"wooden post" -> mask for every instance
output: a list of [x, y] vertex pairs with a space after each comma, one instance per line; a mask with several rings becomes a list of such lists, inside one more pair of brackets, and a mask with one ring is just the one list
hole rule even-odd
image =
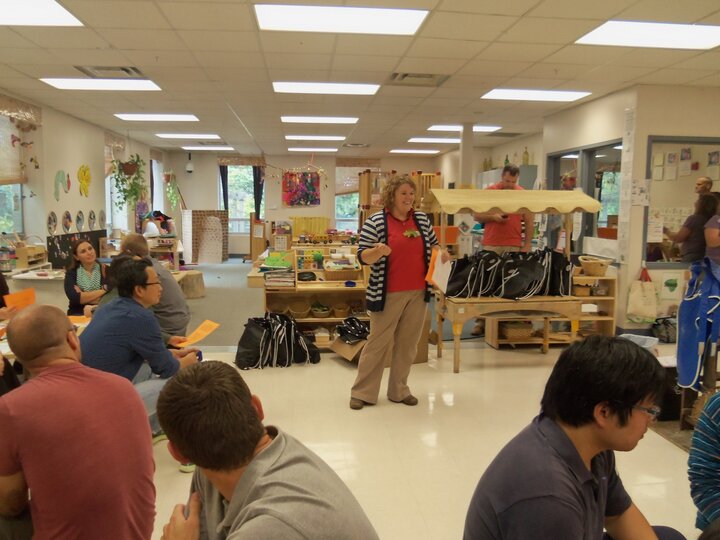
[[447, 217], [447, 213], [443, 211], [441, 213], [440, 236], [440, 244], [442, 249], [446, 249], [446, 237]]
[[573, 215], [573, 213], [565, 214], [564, 220], [565, 242], [565, 255], [570, 259], [571, 251], [571, 247], [573, 227]]

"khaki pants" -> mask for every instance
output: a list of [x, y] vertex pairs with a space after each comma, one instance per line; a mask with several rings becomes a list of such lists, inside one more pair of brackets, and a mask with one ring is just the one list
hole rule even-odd
[[370, 332], [367, 343], [360, 356], [357, 376], [351, 391], [351, 397], [360, 399], [368, 403], [377, 403], [384, 367], [385, 355], [389, 348], [393, 351], [389, 377], [387, 395], [390, 400], [401, 401], [411, 394], [406, 382], [415, 357], [427, 306], [424, 300], [425, 290], [388, 293], [383, 312], [370, 312]]
[[483, 249], [487, 251], [492, 251], [499, 255], [503, 255], [505, 253], [516, 252], [520, 252], [520, 247], [516, 246], [501, 246], [483, 245]]

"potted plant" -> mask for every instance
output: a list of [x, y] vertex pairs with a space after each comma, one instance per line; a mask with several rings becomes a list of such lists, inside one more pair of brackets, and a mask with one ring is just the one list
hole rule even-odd
[[171, 170], [169, 171], [164, 171], [163, 176], [164, 181], [166, 185], [166, 194], [169, 202], [173, 210], [176, 208], [181, 197], [174, 172]]
[[144, 170], [145, 162], [138, 154], [134, 154], [128, 161], [112, 160], [113, 172], [112, 177], [118, 197], [117, 206], [122, 207], [125, 205], [133, 209], [146, 188], [144, 181]]

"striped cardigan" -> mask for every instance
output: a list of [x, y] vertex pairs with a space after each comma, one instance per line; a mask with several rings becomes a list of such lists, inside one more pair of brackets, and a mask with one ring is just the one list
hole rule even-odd
[[696, 527], [703, 530], [712, 522], [720, 518], [720, 393], [716, 393], [709, 399], [699, 417], [694, 430], [688, 461], [691, 496], [698, 510], [696, 521]]
[[[378, 312], [384, 309], [387, 292], [387, 284], [386, 277], [388, 270], [388, 257], [383, 257], [371, 265], [371, 271], [366, 294], [366, 304], [369, 311]], [[361, 264], [365, 264], [362, 260], [362, 251], [375, 247], [376, 243], [387, 243], [387, 213], [385, 209], [370, 216], [365, 222], [361, 230], [357, 255]], [[427, 215], [423, 212], [415, 211], [412, 215], [423, 240], [425, 255], [425, 266], [426, 272], [429, 265], [432, 247], [438, 244], [437, 239]], [[429, 302], [431, 286], [428, 284], [426, 288], [425, 301]]]

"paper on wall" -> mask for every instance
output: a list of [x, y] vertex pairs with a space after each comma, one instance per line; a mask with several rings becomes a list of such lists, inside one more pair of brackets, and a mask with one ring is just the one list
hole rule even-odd
[[648, 221], [647, 242], [654, 243], [661, 243], [663, 240], [663, 231], [664, 221], [661, 209], [650, 209], [648, 216]]
[[664, 176], [665, 180], [676, 180], [677, 178], [677, 167], [673, 165], [674, 166], [668, 166], [664, 167]]
[[707, 167], [706, 171], [708, 177], [715, 181], [720, 180], [720, 166], [716, 165], [712, 165]]
[[680, 161], [679, 164], [679, 169], [678, 173], [680, 177], [690, 176], [692, 172], [691, 169], [691, 161]]
[[652, 180], [657, 181], [662, 181], [663, 179], [663, 173], [664, 171], [662, 166], [654, 166], [652, 170]]

